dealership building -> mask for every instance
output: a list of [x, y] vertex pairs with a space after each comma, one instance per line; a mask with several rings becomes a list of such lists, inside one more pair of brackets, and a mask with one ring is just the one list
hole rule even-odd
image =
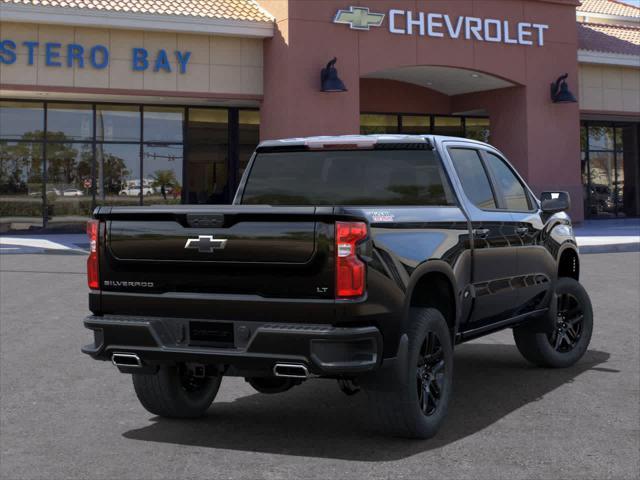
[[[572, 194], [574, 219], [640, 216], [640, 9], [615, 0], [163, 0], [0, 0], [0, 232], [43, 228], [74, 228], [83, 223], [96, 205], [209, 204], [228, 203], [259, 140], [299, 136], [369, 133], [444, 134], [488, 141], [502, 150], [536, 192], [564, 189]], [[335, 57], [335, 70], [327, 65]]]

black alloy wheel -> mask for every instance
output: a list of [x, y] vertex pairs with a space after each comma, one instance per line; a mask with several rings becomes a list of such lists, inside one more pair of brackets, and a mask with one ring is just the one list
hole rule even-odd
[[436, 411], [441, 399], [444, 386], [445, 374], [446, 369], [443, 350], [440, 340], [435, 332], [428, 332], [426, 337], [421, 346], [417, 365], [416, 376], [418, 400], [422, 413], [426, 416], [432, 416]]
[[556, 351], [562, 353], [566, 353], [574, 349], [580, 340], [583, 331], [584, 313], [583, 309], [578, 300], [575, 296], [569, 293], [565, 293], [558, 296], [558, 306], [556, 326], [554, 330], [548, 337], [551, 344]]

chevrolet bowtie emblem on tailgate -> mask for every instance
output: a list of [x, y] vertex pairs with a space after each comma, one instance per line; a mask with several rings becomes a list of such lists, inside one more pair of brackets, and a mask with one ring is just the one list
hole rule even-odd
[[370, 13], [369, 8], [363, 7], [356, 7], [352, 6], [347, 10], [339, 10], [334, 19], [334, 23], [343, 24], [348, 24], [351, 29], [360, 30], [365, 30], [369, 31], [371, 26], [377, 27], [381, 26], [385, 17], [385, 14], [375, 13]]
[[214, 250], [224, 249], [227, 243], [227, 239], [216, 239], [211, 236], [207, 235], [199, 235], [197, 239], [188, 239], [185, 245], [184, 249], [197, 249], [201, 253], [213, 253]]

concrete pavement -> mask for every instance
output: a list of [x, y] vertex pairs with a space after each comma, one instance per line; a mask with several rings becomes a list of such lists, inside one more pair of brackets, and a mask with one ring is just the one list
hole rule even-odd
[[33, 255], [1, 255], [0, 264], [0, 479], [132, 479], [221, 478], [236, 479], [325, 478], [498, 479], [637, 479], [640, 475], [640, 363], [638, 343], [640, 336], [640, 254], [634, 253], [585, 255], [582, 260], [583, 281], [593, 300], [596, 321], [592, 344], [584, 359], [572, 368], [561, 370], [538, 369], [526, 363], [518, 353], [508, 330], [456, 348], [453, 401], [441, 433], [432, 441], [408, 441], [379, 435], [369, 428], [363, 396], [345, 397], [333, 381], [310, 381], [285, 393], [271, 396], [258, 394], [242, 379], [226, 378], [208, 416], [202, 420], [182, 421], [161, 419], [147, 413], [136, 400], [129, 376], [120, 374], [107, 362], [95, 362], [79, 352], [80, 345], [91, 342], [91, 334], [82, 327], [81, 320], [88, 311], [84, 256]]

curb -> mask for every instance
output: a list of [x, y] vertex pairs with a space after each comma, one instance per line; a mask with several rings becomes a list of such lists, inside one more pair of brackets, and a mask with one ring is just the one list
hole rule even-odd
[[630, 243], [628, 244], [622, 244], [600, 245], [579, 246], [579, 254], [589, 254], [612, 253], [617, 253], [640, 252], [640, 243]]

